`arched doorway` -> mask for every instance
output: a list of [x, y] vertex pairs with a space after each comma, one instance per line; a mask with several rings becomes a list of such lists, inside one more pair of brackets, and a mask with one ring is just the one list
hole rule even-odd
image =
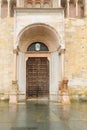
[[[63, 64], [61, 63], [64, 63], [63, 58], [60, 53], [64, 52], [63, 51], [59, 51], [61, 47], [58, 33], [56, 31], [54, 28], [48, 25], [44, 24], [32, 24], [34, 25], [30, 25], [22, 30], [18, 37], [17, 41], [18, 45], [18, 61], [17, 74], [18, 86], [19, 100], [22, 100], [23, 98], [27, 99], [25, 98], [41, 97], [45, 97], [55, 101], [58, 100], [58, 86], [59, 82], [61, 79], [61, 74], [63, 71]], [[43, 67], [43, 63], [45, 64], [45, 68]], [[40, 76], [42, 75], [43, 72], [44, 77]], [[34, 74], [34, 72], [36, 74], [36, 78]], [[33, 78], [31, 75], [32, 72]], [[42, 71], [42, 69], [44, 70], [46, 71]], [[31, 67], [34, 66], [33, 68]], [[36, 85], [35, 87], [33, 86]], [[39, 69], [38, 67], [39, 65]], [[37, 74], [39, 73], [39, 75]], [[37, 83], [38, 81], [38, 85]], [[47, 50], [44, 50], [45, 49]], [[37, 72], [38, 70], [38, 73]]]
[[[26, 62], [26, 93], [27, 99], [36, 98], [48, 98], [49, 96], [49, 59], [48, 61], [47, 57], [29, 57]], [[39, 53], [44, 51], [45, 52], [49, 51], [47, 46], [43, 43], [39, 42], [35, 42], [33, 43], [27, 48], [27, 52], [39, 52]]]

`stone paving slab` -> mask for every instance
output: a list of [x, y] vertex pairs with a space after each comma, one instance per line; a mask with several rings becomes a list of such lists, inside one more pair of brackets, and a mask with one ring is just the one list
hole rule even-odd
[[33, 101], [29, 101], [23, 104], [20, 104], [14, 105], [6, 103], [0, 102], [0, 130], [87, 130], [87, 103], [74, 103], [70, 105], [61, 105], [57, 103], [47, 102]]

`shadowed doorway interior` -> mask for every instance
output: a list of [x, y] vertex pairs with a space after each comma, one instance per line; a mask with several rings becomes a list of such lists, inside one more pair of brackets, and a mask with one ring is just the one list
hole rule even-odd
[[27, 90], [26, 88], [27, 99], [30, 98], [48, 98], [49, 96], [49, 62], [47, 58], [48, 57], [32, 57], [28, 58], [28, 59], [26, 63], [26, 84]]

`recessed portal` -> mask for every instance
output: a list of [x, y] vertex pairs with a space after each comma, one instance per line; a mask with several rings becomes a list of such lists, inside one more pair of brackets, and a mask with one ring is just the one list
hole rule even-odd
[[27, 86], [26, 92], [27, 98], [40, 98], [38, 97], [43, 98], [48, 98], [49, 96], [49, 62], [47, 58], [48, 57], [32, 57], [28, 58], [28, 59], [26, 63], [26, 88]]
[[[18, 74], [17, 72], [18, 78], [18, 85], [19, 99], [21, 100], [26, 97], [27, 97], [27, 99], [35, 98], [39, 98], [47, 99], [49, 96], [49, 100], [57, 101], [58, 99], [58, 92], [59, 82], [61, 78], [61, 69], [63, 66], [61, 58], [61, 55], [58, 55], [58, 50], [61, 49], [62, 46], [60, 45], [61, 41], [62, 40], [58, 34], [57, 30], [49, 25], [48, 25], [41, 23], [33, 24], [25, 27], [20, 33], [17, 40], [18, 44], [19, 51], [18, 60]], [[27, 62], [26, 60], [27, 58]], [[61, 66], [62, 64], [62, 67]]]

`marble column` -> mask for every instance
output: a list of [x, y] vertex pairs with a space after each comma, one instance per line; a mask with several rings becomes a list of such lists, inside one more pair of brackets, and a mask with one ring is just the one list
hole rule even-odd
[[84, 15], [86, 18], [87, 14], [87, 0], [84, 0]]
[[20, 7], [20, 0], [17, 0], [17, 7]]
[[2, 4], [2, 0], [0, 0], [0, 19], [1, 17], [1, 11], [2, 13], [1, 9], [2, 10], [1, 8]]
[[61, 0], [58, 0], [58, 6], [60, 9], [61, 5]]
[[78, 17], [78, 0], [76, 0], [76, 17]]
[[24, 7], [24, 1], [26, 0], [21, 0], [21, 7]]
[[32, 6], [35, 7], [35, 0], [32, 0]]
[[60, 53], [61, 57], [61, 78], [63, 81], [63, 79], [65, 75], [65, 49], [61, 49]]
[[12, 88], [9, 95], [9, 103], [17, 103], [18, 101], [18, 89], [17, 76], [17, 59], [18, 51], [19, 50], [15, 49], [13, 51], [14, 56], [13, 67], [13, 77], [12, 84]]
[[17, 7], [20, 7], [18, 8], [23, 7], [24, 7], [24, 0], [17, 0]]
[[8, 15], [6, 16], [10, 17], [10, 0], [6, 0], [8, 1]]
[[70, 14], [69, 10], [70, 6], [69, 5], [70, 0], [67, 0], [67, 17], [69, 17], [69, 12]]
[[44, 0], [41, 0], [41, 7], [44, 7]]
[[58, 8], [58, 0], [53, 0], [53, 8]]
[[15, 50], [13, 50], [14, 55], [13, 68], [13, 81], [17, 81], [17, 58], [18, 52], [15, 48]]

